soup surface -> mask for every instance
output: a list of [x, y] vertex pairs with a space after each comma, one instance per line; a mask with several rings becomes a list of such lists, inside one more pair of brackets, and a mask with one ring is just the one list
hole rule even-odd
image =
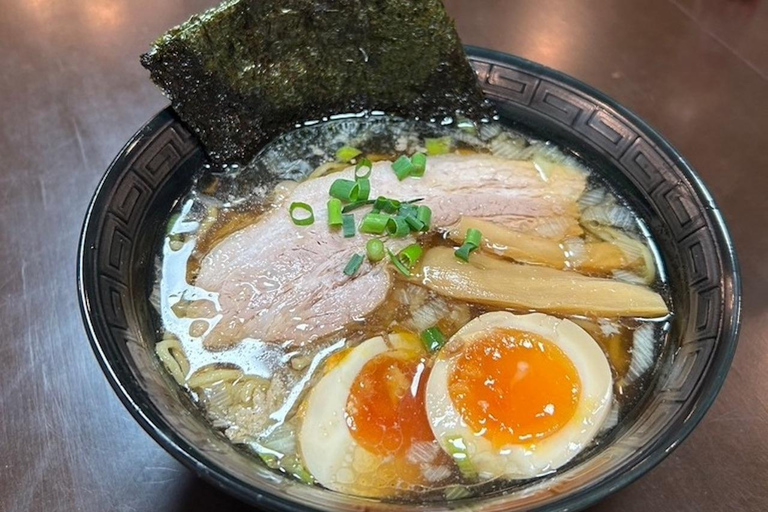
[[550, 143], [531, 139], [496, 124], [475, 125], [460, 119], [439, 125], [376, 116], [333, 120], [298, 128], [271, 143], [247, 166], [214, 173], [204, 169], [172, 215], [157, 260], [157, 280], [151, 299], [159, 317], [158, 357], [167, 370], [232, 442], [248, 446], [265, 465], [303, 481], [351, 494], [392, 499], [455, 499], [497, 488], [523, 485], [579, 460], [606, 439], [642, 397], [664, 344], [671, 312], [663, 271], [643, 224], [610, 186], [573, 156]]

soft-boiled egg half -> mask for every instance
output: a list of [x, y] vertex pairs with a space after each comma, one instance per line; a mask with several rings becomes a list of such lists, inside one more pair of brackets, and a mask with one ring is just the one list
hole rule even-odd
[[540, 313], [518, 315], [507, 312], [491, 312], [476, 318], [460, 329], [438, 353], [427, 382], [425, 403], [429, 422], [435, 437], [445, 451], [453, 456], [463, 473], [469, 472], [483, 479], [495, 478], [524, 479], [544, 475], [565, 464], [589, 444], [599, 430], [612, 405], [612, 374], [604, 353], [594, 339], [575, 323]]
[[319, 483], [330, 489], [361, 496], [382, 497], [444, 480], [451, 476], [451, 461], [441, 450], [434, 437], [428, 421], [424, 404], [424, 391], [429, 370], [418, 340], [414, 335], [403, 333], [371, 338], [328, 362], [325, 373], [311, 391], [305, 403], [299, 438], [299, 448], [305, 467]]

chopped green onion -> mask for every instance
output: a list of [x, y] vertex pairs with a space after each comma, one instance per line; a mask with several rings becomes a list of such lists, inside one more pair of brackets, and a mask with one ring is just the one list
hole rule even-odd
[[332, 184], [329, 191], [329, 195], [346, 202], [353, 202], [358, 200], [359, 190], [359, 185], [357, 181], [341, 179], [337, 179]]
[[427, 158], [423, 153], [416, 153], [411, 157], [412, 169], [410, 175], [413, 176], [419, 177], [423, 176], [426, 168], [426, 164]]
[[401, 206], [401, 202], [397, 200], [391, 199], [387, 199], [384, 204], [383, 211], [387, 213], [394, 214], [398, 212]]
[[364, 216], [359, 229], [361, 233], [376, 234], [383, 234], [387, 229], [387, 224], [391, 217], [383, 214], [370, 212]]
[[401, 238], [407, 236], [411, 230], [409, 225], [404, 217], [397, 216], [399, 217], [390, 217], [387, 222], [387, 230], [390, 235], [395, 238]]
[[423, 231], [425, 226], [423, 222], [413, 215], [409, 215], [404, 217], [406, 221], [410, 227], [413, 231]]
[[482, 233], [478, 230], [473, 228], [469, 228], [466, 235], [464, 244], [471, 244], [476, 247], [480, 247], [482, 240]]
[[327, 204], [328, 216], [328, 225], [334, 227], [342, 225], [342, 202], [337, 198], [330, 198]]
[[467, 231], [463, 245], [458, 249], [454, 253], [456, 257], [468, 263], [470, 253], [478, 249], [482, 241], [482, 233], [478, 230], [470, 227]]
[[366, 178], [361, 178], [356, 181], [358, 185], [358, 189], [356, 198], [354, 199], [355, 201], [362, 200], [368, 200], [370, 193], [371, 188], [370, 184], [370, 180]]
[[343, 146], [336, 151], [336, 159], [341, 162], [349, 162], [363, 152], [358, 149], [350, 146]]
[[463, 261], [468, 262], [469, 260], [470, 253], [478, 249], [478, 247], [472, 244], [465, 242], [461, 247], [454, 252], [455, 256]]
[[403, 203], [400, 207], [398, 213], [402, 216], [406, 217], [411, 216], [416, 216], [417, 206], [409, 203]]
[[446, 500], [451, 501], [460, 499], [468, 497], [472, 495], [472, 491], [464, 485], [450, 485], [444, 488], [444, 496]]
[[355, 222], [353, 214], [342, 214], [342, 231], [344, 238], [350, 238], [355, 236]]
[[427, 206], [421, 205], [417, 207], [416, 218], [424, 224], [423, 231], [428, 231], [431, 226], [431, 222], [432, 210]]
[[[370, 160], [366, 158], [361, 158], [356, 165], [354, 174], [356, 179], [368, 178], [372, 171], [372, 164]], [[364, 174], [359, 174], [358, 171], [367, 167], [367, 172]]]
[[450, 152], [452, 140], [450, 136], [446, 136], [438, 138], [429, 138], [425, 139], [425, 145], [427, 154], [431, 156], [445, 154]]
[[400, 273], [410, 278], [410, 270], [404, 266], [401, 260], [397, 257], [389, 250], [386, 250], [387, 254], [389, 258], [392, 263]]
[[469, 454], [464, 439], [460, 436], [445, 438], [446, 450], [453, 459], [462, 475], [464, 477], [468, 479], [475, 479], [477, 476], [477, 472], [469, 458]]
[[385, 255], [385, 247], [382, 241], [377, 239], [370, 239], [366, 244], [366, 251], [368, 259], [372, 262], [377, 262], [383, 259]]
[[[289, 213], [292, 220], [294, 224], [301, 226], [305, 226], [310, 225], [314, 223], [314, 216], [312, 208], [309, 204], [301, 202], [292, 202], [289, 208]], [[307, 215], [303, 217], [295, 215], [294, 212], [296, 209], [305, 211]]]
[[358, 201], [346, 205], [341, 209], [342, 213], [347, 213], [368, 205], [374, 204], [374, 200], [364, 200]]
[[410, 269], [414, 267], [423, 254], [423, 248], [418, 244], [411, 244], [403, 249], [398, 253], [397, 257], [404, 265]]
[[433, 353], [440, 349], [446, 342], [446, 340], [442, 332], [436, 327], [430, 327], [421, 333], [420, 336], [422, 342], [427, 350], [431, 353]]
[[351, 258], [344, 269], [343, 273], [348, 276], [353, 276], [358, 270], [362, 264], [364, 259], [362, 255], [355, 253]]
[[401, 181], [410, 175], [413, 169], [413, 165], [410, 159], [406, 156], [402, 154], [396, 161], [392, 163], [392, 168], [396, 175], [399, 181]]
[[380, 196], [374, 201], [372, 211], [376, 212], [380, 212], [384, 210], [385, 206], [388, 201], [388, 200], [385, 196]]

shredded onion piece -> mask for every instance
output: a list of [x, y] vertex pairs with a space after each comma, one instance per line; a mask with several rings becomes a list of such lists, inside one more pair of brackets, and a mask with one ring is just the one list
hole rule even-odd
[[600, 187], [590, 189], [584, 192], [577, 202], [581, 210], [588, 208], [586, 207], [595, 206], [604, 202], [606, 194], [605, 188]]
[[503, 133], [489, 142], [489, 147], [493, 155], [503, 158], [510, 159], [522, 159], [521, 156], [526, 146], [526, 142], [521, 138], [511, 136], [505, 133]]
[[419, 441], [412, 444], [406, 454], [407, 461], [413, 464], [429, 464], [433, 462], [441, 451], [441, 448], [434, 442]]
[[472, 494], [470, 490], [465, 486], [457, 485], [446, 487], [444, 494], [446, 500], [456, 500], [468, 497]]
[[632, 356], [626, 379], [627, 383], [633, 382], [640, 377], [652, 367], [655, 359], [655, 348], [654, 335], [655, 327], [653, 323], [645, 323], [634, 331], [633, 335]]
[[620, 405], [618, 401], [614, 398], [610, 409], [606, 418], [600, 428], [600, 433], [606, 432], [611, 429], [617, 425], [619, 421]]
[[451, 476], [452, 473], [450, 467], [442, 465], [434, 466], [436, 465], [427, 465], [422, 467], [422, 474], [427, 481], [433, 483], [441, 481]]
[[277, 427], [266, 437], [259, 441], [264, 447], [284, 455], [291, 455], [296, 453], [297, 443], [297, 434], [295, 426], [289, 422], [285, 422]]
[[567, 239], [561, 244], [565, 257], [566, 263], [566, 267], [573, 268], [578, 268], [587, 260], [587, 253], [584, 240], [578, 237], [572, 237]]
[[625, 270], [621, 269], [617, 269], [612, 272], [613, 278], [630, 283], [637, 284], [645, 284], [646, 280], [642, 277], [632, 272]]
[[627, 230], [632, 230], [637, 228], [637, 223], [634, 216], [628, 208], [618, 205], [598, 205], [585, 208], [581, 218], [583, 222], [587, 222], [592, 221], [602, 225], [615, 227]]
[[485, 140], [489, 140], [501, 134], [502, 130], [501, 126], [497, 123], [481, 123], [479, 127], [478, 134], [480, 139]]
[[227, 409], [233, 405], [233, 398], [230, 392], [230, 388], [224, 381], [218, 381], [207, 386], [204, 393], [206, 405], [210, 414], [219, 415], [226, 417]]

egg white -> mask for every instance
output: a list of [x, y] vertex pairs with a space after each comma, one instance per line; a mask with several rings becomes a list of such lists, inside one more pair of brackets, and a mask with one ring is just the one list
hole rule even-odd
[[330, 489], [355, 494], [362, 494], [355, 484], [357, 470], [353, 469], [353, 464], [362, 471], [375, 468], [376, 461], [365, 457], [364, 450], [356, 443], [347, 426], [345, 412], [347, 402], [353, 383], [365, 364], [376, 356], [389, 350], [384, 338], [379, 336], [367, 340], [353, 349], [313, 387], [307, 399], [301, 428], [298, 437], [301, 456], [306, 468], [320, 484]]
[[[540, 313], [517, 315], [507, 312], [495, 312], [485, 314], [468, 323], [454, 335], [438, 355], [427, 384], [426, 393], [426, 408], [431, 428], [441, 447], [449, 453], [448, 439], [462, 438], [471, 463], [482, 479], [501, 477], [511, 479], [524, 479], [544, 475], [567, 463], [591, 442], [609, 413], [612, 399], [612, 375], [607, 359], [596, 341], [585, 331], [573, 322]], [[509, 444], [497, 450], [488, 439], [472, 430], [463, 420], [450, 397], [448, 383], [453, 362], [461, 353], [464, 344], [483, 338], [477, 335], [484, 331], [490, 332], [499, 328], [510, 328], [537, 334], [556, 344], [573, 363], [581, 380], [581, 394], [573, 417], [560, 429], [546, 438], [526, 444]]]

